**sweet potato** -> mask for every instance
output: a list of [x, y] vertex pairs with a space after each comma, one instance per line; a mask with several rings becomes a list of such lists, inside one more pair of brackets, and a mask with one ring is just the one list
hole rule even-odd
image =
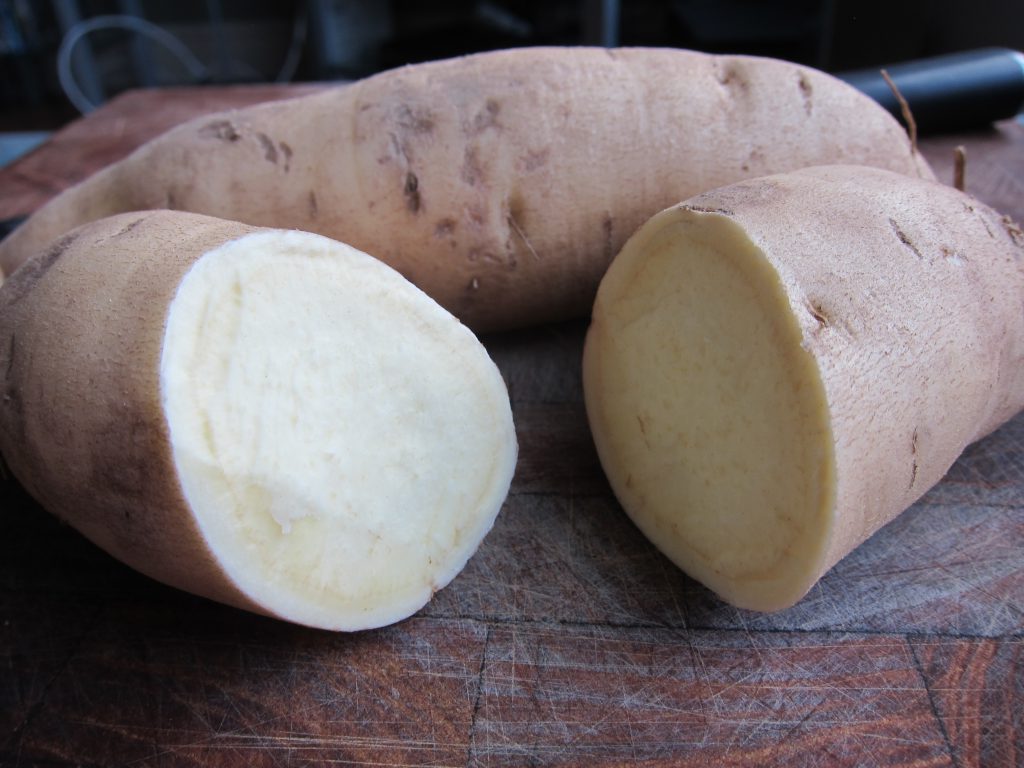
[[116, 212], [159, 208], [182, 209], [263, 226], [303, 229], [340, 240], [388, 262], [476, 331], [515, 327], [588, 313], [606, 265], [636, 227], [659, 210], [705, 190], [743, 179], [820, 163], [868, 164], [912, 175], [932, 176], [896, 121], [872, 100], [826, 74], [779, 60], [709, 55], [677, 49], [515, 49], [403, 68], [316, 95], [200, 118], [177, 128], [55, 199], [0, 246], [0, 270], [9, 275], [25, 258], [76, 225]]
[[471, 331], [391, 269], [363, 253], [314, 234], [262, 229], [187, 213], [165, 211], [117, 215], [76, 229], [28, 263], [0, 288], [0, 452], [13, 473], [36, 500], [116, 557], [156, 580], [239, 607], [318, 627], [347, 631], [386, 624], [410, 615], [456, 575], [490, 528], [509, 486], [517, 452], [508, 397], [501, 376]]
[[586, 407], [602, 464], [622, 505], [641, 530], [676, 564], [737, 607], [777, 610], [797, 602], [832, 565], [937, 483], [967, 444], [984, 436], [1024, 407], [1024, 236], [1018, 227], [980, 203], [952, 188], [875, 169], [829, 166], [753, 180], [700, 195], [652, 217], [625, 245], [600, 286], [584, 352]]

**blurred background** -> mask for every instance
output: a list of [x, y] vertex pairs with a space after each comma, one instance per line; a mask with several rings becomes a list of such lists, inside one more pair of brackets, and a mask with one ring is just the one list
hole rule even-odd
[[352, 79], [398, 65], [488, 49], [533, 45], [635, 45], [683, 47], [714, 52], [754, 53], [782, 58], [837, 72], [988, 46], [1024, 49], [1024, 1], [1020, 0], [657, 0], [436, 0], [427, 3], [409, 0], [0, 0], [0, 165], [37, 144], [50, 131], [129, 88], [214, 83], [296, 82]]

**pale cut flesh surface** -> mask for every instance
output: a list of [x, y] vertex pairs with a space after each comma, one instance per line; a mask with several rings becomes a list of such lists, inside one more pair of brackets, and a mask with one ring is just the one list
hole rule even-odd
[[598, 449], [614, 492], [637, 525], [672, 561], [733, 604], [764, 609], [781, 608], [805, 593], [817, 576], [828, 540], [834, 494], [834, 468], [825, 391], [813, 359], [801, 345], [801, 331], [791, 312], [784, 287], [770, 264], [737, 226], [727, 219], [684, 214], [628, 244], [603, 284], [586, 348], [587, 407]]
[[413, 613], [459, 572], [491, 526], [508, 489], [517, 453], [507, 394], [499, 373], [471, 333], [392, 270], [345, 246], [305, 233], [257, 232], [207, 253], [185, 276], [169, 309], [159, 378], [174, 456], [184, 494], [210, 547], [227, 574], [253, 602], [290, 621], [335, 629], [356, 629], [386, 624]]

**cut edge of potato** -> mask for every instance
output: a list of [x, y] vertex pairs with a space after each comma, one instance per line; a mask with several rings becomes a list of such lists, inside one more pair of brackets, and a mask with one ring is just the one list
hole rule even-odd
[[599, 290], [584, 353], [584, 380], [587, 410], [599, 455], [616, 497], [643, 533], [678, 566], [737, 607], [768, 611], [789, 607], [807, 592], [822, 572], [833, 528], [836, 485], [834, 445], [824, 384], [813, 356], [808, 352], [782, 276], [738, 226], [723, 214], [699, 212], [680, 206], [658, 214], [638, 231], [615, 259]]
[[178, 476], [185, 497], [214, 557], [238, 589], [269, 614], [320, 628], [350, 630], [382, 626], [412, 615], [461, 570], [491, 527], [507, 493], [516, 461], [516, 443], [507, 391], [499, 372], [472, 333], [392, 269], [349, 247], [308, 233], [272, 231], [248, 234], [204, 254], [185, 275], [168, 310], [160, 373], [162, 399]]

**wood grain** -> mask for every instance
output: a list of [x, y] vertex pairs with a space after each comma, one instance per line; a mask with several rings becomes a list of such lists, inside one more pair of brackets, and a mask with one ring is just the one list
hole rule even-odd
[[[585, 321], [484, 338], [509, 385], [521, 448], [516, 479], [495, 528], [462, 574], [416, 617], [397, 626], [357, 636], [338, 636], [274, 622], [175, 592], [121, 566], [39, 509], [13, 481], [0, 479], [0, 766], [546, 765], [739, 766], [1002, 766], [1022, 763], [1024, 723], [1024, 416], [970, 448], [935, 489], [842, 562], [796, 607], [770, 616], [737, 611], [682, 574], [640, 535], [619, 508], [601, 472], [587, 426], [579, 369]], [[0, 218], [22, 214], [172, 124], [205, 111], [306, 92], [305, 88], [132, 91], [65, 129], [37, 151], [0, 172]], [[921, 147], [942, 174], [951, 169], [952, 146], [968, 145], [967, 189], [1018, 219], [1024, 219], [1024, 127], [1008, 122], [986, 132], [925, 140]]]
[[942, 766], [951, 764], [944, 737], [933, 716], [928, 695], [906, 640], [900, 636], [850, 637], [841, 635], [729, 632], [676, 632], [653, 629], [610, 630], [590, 627], [516, 627], [491, 631], [484, 670], [483, 701], [473, 736], [475, 765], [617, 765], [625, 764], [722, 765]]
[[410, 765], [464, 765], [486, 627], [470, 622], [409, 621], [399, 627], [353, 636], [309, 632], [249, 617], [207, 614], [207, 622], [178, 622], [160, 607], [140, 611], [136, 604], [110, 606], [101, 626], [88, 635], [47, 690], [45, 706], [38, 710], [17, 747], [21, 754], [48, 760], [85, 761], [97, 765], [165, 764], [274, 766], [296, 762]]
[[1024, 686], [1024, 640], [1019, 638], [1002, 640], [975, 640], [932, 638], [911, 638], [912, 647], [928, 686], [930, 696], [950, 745], [956, 764], [962, 767], [1016, 765], [1024, 764], [1024, 709], [1021, 705], [1020, 693]]

